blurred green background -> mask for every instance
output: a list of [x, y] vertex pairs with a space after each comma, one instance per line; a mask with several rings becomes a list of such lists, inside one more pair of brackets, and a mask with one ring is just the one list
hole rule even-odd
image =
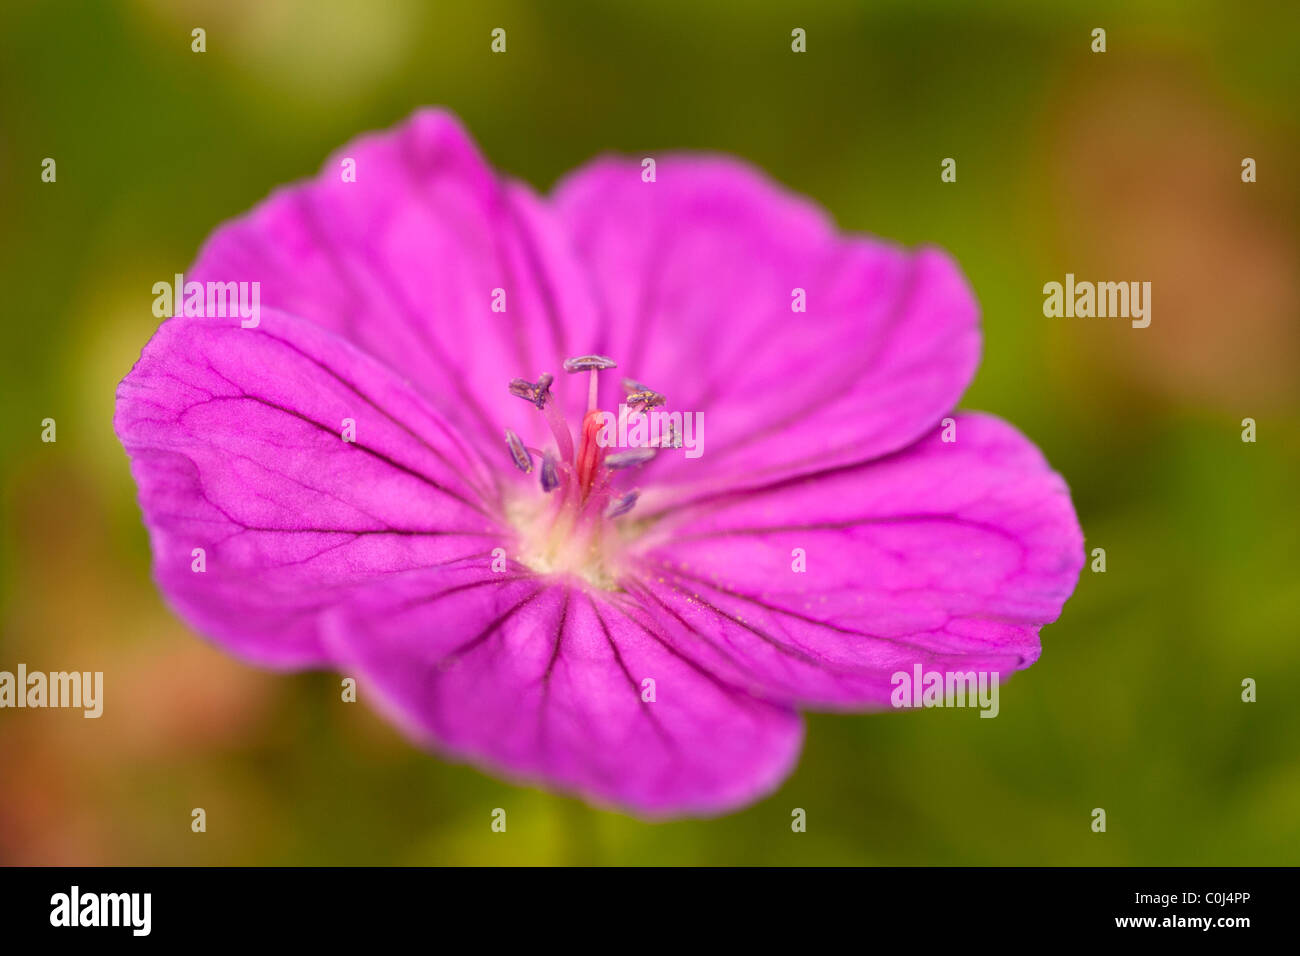
[[[1300, 203], [1297, 196], [1300, 5], [1219, 3], [863, 2], [419, 2], [415, 0], [100, 0], [0, 6], [0, 272], [4, 315], [0, 668], [104, 670], [106, 713], [96, 722], [71, 711], [0, 711], [0, 861], [11, 863], [1286, 864], [1300, 863], [1300, 563], [1295, 504], [1300, 461]], [[366, 708], [340, 705], [334, 676], [262, 674], [209, 647], [169, 614], [150, 580], [148, 548], [125, 458], [110, 428], [114, 388], [154, 329], [151, 285], [187, 268], [204, 236], [282, 183], [314, 173], [330, 151], [360, 132], [393, 124], [421, 104], [446, 104], [461, 116], [494, 164], [542, 189], [599, 151], [710, 148], [738, 154], [826, 206], [844, 228], [947, 247], [964, 267], [984, 307], [985, 360], [964, 406], [994, 411], [1021, 426], [1070, 482], [1089, 547], [1107, 549], [1107, 573], [1085, 572], [1060, 622], [1045, 628], [1042, 661], [1004, 687], [998, 720], [961, 710], [870, 716], [811, 716], [800, 768], [774, 797], [723, 819], [649, 824], [497, 780], [417, 751]], [[1153, 324], [1043, 318], [1041, 287], [1064, 277], [1152, 281]], [[491, 808], [508, 808], [508, 835], [490, 833]], [[489, 31], [507, 28], [508, 54], [490, 54]], [[207, 809], [208, 833], [190, 833], [190, 808]], [[40, 420], [58, 419], [58, 443], [40, 442]], [[1108, 52], [1090, 53], [1091, 28], [1108, 30]], [[1240, 420], [1258, 420], [1258, 443], [1242, 444]], [[791, 28], [807, 30], [808, 53], [790, 52]], [[791, 808], [807, 810], [808, 833], [790, 832]], [[1107, 809], [1108, 833], [1091, 832], [1091, 808]], [[957, 183], [940, 183], [942, 158], [957, 159]], [[1258, 183], [1239, 180], [1245, 156], [1258, 160]], [[57, 159], [57, 184], [39, 181], [45, 156]], [[193, 27], [207, 29], [207, 53], [190, 52]], [[1244, 677], [1258, 681], [1258, 703], [1239, 700]]]

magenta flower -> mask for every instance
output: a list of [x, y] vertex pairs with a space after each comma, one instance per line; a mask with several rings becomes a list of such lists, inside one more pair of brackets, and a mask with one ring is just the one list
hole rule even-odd
[[[257, 326], [200, 306], [163, 323], [117, 392], [116, 430], [131, 459], [161, 589], [184, 620], [239, 656], [272, 668], [335, 668], [416, 740], [514, 779], [542, 783], [649, 816], [719, 813], [772, 792], [792, 769], [802, 741], [801, 709], [888, 709], [892, 675], [906, 670], [1013, 672], [1039, 657], [1039, 627], [1056, 619], [1082, 568], [1082, 537], [1064, 482], [1017, 430], [989, 416], [962, 414], [940, 432], [979, 362], [978, 307], [961, 273], [947, 255], [838, 234], [821, 211], [731, 158], [686, 154], [657, 155], [656, 181], [644, 181], [640, 159], [604, 157], [564, 179], [549, 201], [492, 171], [454, 117], [424, 110], [393, 131], [361, 138], [337, 154], [314, 181], [285, 188], [209, 238], [186, 282], [261, 284]], [[602, 447], [599, 413], [622, 405], [703, 415], [702, 455], [688, 458], [679, 431], [661, 437], [658, 449]]]

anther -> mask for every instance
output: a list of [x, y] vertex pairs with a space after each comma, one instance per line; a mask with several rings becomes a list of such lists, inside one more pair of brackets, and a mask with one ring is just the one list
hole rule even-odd
[[512, 379], [508, 387], [511, 394], [521, 398], [533, 404], [539, 409], [544, 409], [550, 396], [550, 386], [553, 381], [553, 376], [548, 373], [543, 373], [535, 384], [522, 378]]
[[519, 470], [525, 473], [531, 473], [533, 466], [532, 457], [516, 433], [506, 429], [506, 439], [509, 450], [514, 463]]
[[643, 410], [653, 407], [665, 405], [666, 397], [651, 390], [643, 390], [628, 394], [626, 398], [626, 404], [630, 407], [637, 410]]
[[604, 512], [606, 518], [616, 518], [628, 513], [635, 505], [639, 497], [639, 491], [633, 490], [610, 502]]
[[665, 405], [666, 397], [641, 383], [634, 380], [624, 378], [622, 384], [627, 393], [626, 404], [636, 410], [642, 410], [652, 407]]
[[639, 447], [606, 455], [604, 459], [605, 466], [613, 470], [618, 470], [643, 464], [654, 458], [656, 454], [656, 449], [649, 447]]
[[560, 481], [557, 468], [557, 460], [548, 452], [543, 457], [540, 475], [540, 481], [543, 491], [549, 493], [559, 487]]
[[616, 362], [608, 357], [592, 354], [568, 358], [563, 361], [563, 367], [567, 373], [574, 373], [607, 369], [616, 367]]

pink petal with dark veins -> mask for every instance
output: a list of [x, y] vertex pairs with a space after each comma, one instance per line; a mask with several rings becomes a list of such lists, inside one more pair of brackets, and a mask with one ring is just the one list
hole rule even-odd
[[[527, 187], [500, 176], [487, 164], [457, 119], [442, 110], [424, 109], [392, 130], [363, 136], [337, 151], [314, 179], [279, 189], [245, 216], [221, 226], [206, 243], [186, 280], [261, 281], [262, 302], [330, 328], [400, 372], [485, 452], [497, 449], [507, 424], [533, 445], [547, 435], [540, 417], [523, 415], [520, 401], [507, 395], [504, 384], [517, 374], [533, 380], [543, 371], [556, 371], [561, 358], [590, 351], [596, 318], [586, 277], [571, 252], [567, 235]], [[341, 160], [356, 160], [356, 182], [341, 181]], [[505, 313], [492, 311], [494, 289], [505, 290]], [[554, 387], [560, 396], [569, 385], [561, 378]]]
[[371, 592], [342, 611], [332, 632], [338, 666], [358, 675], [361, 692], [381, 696], [383, 709], [413, 736], [446, 753], [482, 765], [521, 782], [544, 782], [608, 805], [634, 809], [646, 816], [717, 813], [748, 803], [774, 790], [794, 766], [802, 740], [802, 723], [794, 710], [759, 699], [700, 665], [692, 645], [667, 639], [655, 617], [616, 595], [593, 595], [580, 588], [515, 575], [512, 567], [495, 587], [484, 586], [480, 570], [462, 567], [440, 573], [408, 576], [385, 592]]
[[[927, 248], [914, 252], [872, 238], [839, 235], [819, 208], [777, 186], [747, 164], [725, 157], [671, 153], [657, 156], [657, 182], [642, 183], [638, 161], [614, 157], [597, 160], [567, 177], [556, 190], [555, 202], [595, 280], [604, 308], [596, 351], [618, 357], [621, 368], [668, 397], [668, 408], [705, 413], [704, 457], [665, 456], [653, 471], [655, 479], [693, 488], [737, 488], [886, 455], [913, 441], [955, 405], [974, 373], [979, 357], [978, 306], [961, 272], [943, 252]], [[792, 312], [793, 289], [806, 291], [807, 312]]]
[[[257, 328], [243, 329], [236, 320], [179, 318], [164, 322], [118, 390], [115, 429], [130, 457], [155, 558], [155, 574], [165, 594], [192, 625], [245, 657], [274, 666], [312, 666], [329, 660], [319, 643], [321, 616], [367, 590], [385, 590], [402, 573], [474, 557], [487, 568], [490, 551], [508, 540], [497, 518], [495, 478], [441, 416], [385, 367], [317, 324], [266, 309]], [[356, 443], [342, 440], [343, 419], [356, 421]], [[206, 571], [192, 571], [194, 548], [205, 549]]]
[[[1010, 426], [990, 416], [959, 414], [955, 443], [942, 443], [938, 430], [914, 446], [872, 463], [785, 480], [746, 494], [722, 494], [669, 514], [643, 541], [644, 570], [628, 588], [661, 614], [675, 643], [696, 648], [703, 664], [722, 677], [791, 704], [843, 708], [888, 706], [891, 674], [922, 662], [926, 669], [1011, 671], [1031, 665], [1040, 654], [1038, 628], [1055, 620], [1074, 587], [1083, 562], [1082, 536], [1064, 481], [1052, 472], [1036, 448]], [[806, 572], [792, 571], [796, 547], [806, 552]]]

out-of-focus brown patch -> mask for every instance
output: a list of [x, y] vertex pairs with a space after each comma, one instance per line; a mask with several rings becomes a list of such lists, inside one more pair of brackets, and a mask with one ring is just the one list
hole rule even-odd
[[273, 676], [243, 665], [191, 636], [178, 625], [168, 629], [176, 636], [159, 647], [138, 649], [120, 661], [112, 690], [119, 739], [125, 755], [142, 758], [201, 756], [206, 752], [238, 746], [258, 737], [268, 714]]
[[[102, 828], [104, 805], [84, 799], [87, 784], [65, 760], [66, 755], [60, 748], [50, 748], [44, 735], [36, 730], [36, 720], [28, 720], [25, 727], [17, 727], [17, 721], [8, 718], [0, 744], [0, 764], [4, 769], [0, 792], [0, 865], [103, 865], [111, 862]], [[69, 716], [42, 712], [43, 717]]]
[[[1124, 388], [1162, 396], [1178, 404], [1208, 406], [1246, 415], [1294, 403], [1300, 388], [1300, 246], [1296, 235], [1297, 203], [1289, 168], [1294, 146], [1280, 144], [1204, 92], [1191, 68], [1164, 62], [1106, 72], [1081, 69], [1051, 112], [1059, 121], [1051, 133], [1047, 160], [1058, 231], [1053, 260], [1064, 265], [1055, 282], [1071, 270], [1079, 281], [1151, 281], [1152, 321], [1149, 328], [1135, 330], [1123, 319], [1053, 318], [1068, 341], [1072, 364], [1096, 384], [1117, 378]], [[1258, 161], [1258, 183], [1241, 182], [1241, 161], [1248, 156]]]
[[[93, 480], [77, 430], [60, 422], [59, 440], [17, 474], [8, 492], [6, 533], [19, 560], [11, 570], [11, 597], [3, 609], [0, 669], [13, 671], [22, 662], [32, 671], [102, 672], [102, 716], [87, 719], [79, 709], [6, 710], [0, 717], [0, 861], [8, 863], [91, 865], [121, 862], [143, 846], [147, 863], [162, 860], [150, 848], [155, 829], [176, 827], [187, 834], [189, 804], [207, 799], [189, 783], [210, 767], [227, 765], [232, 749], [263, 746], [275, 733], [274, 682], [291, 679], [247, 667], [191, 633], [166, 607], [149, 578], [145, 556], [125, 561], [99, 485]], [[140, 780], [164, 779], [175, 783], [177, 793], [141, 796]]]
[[21, 580], [18, 599], [6, 624], [14, 639], [6, 649], [33, 670], [104, 671], [106, 714], [96, 722], [110, 722], [114, 733], [103, 742], [110, 749], [155, 755], [192, 746], [198, 748], [239, 739], [264, 714], [272, 676], [241, 664], [197, 638], [169, 613], [141, 569], [116, 557], [98, 490], [75, 473], [55, 465], [34, 469], [19, 491], [26, 504], [15, 526], [18, 551], [26, 557], [16, 573]]

